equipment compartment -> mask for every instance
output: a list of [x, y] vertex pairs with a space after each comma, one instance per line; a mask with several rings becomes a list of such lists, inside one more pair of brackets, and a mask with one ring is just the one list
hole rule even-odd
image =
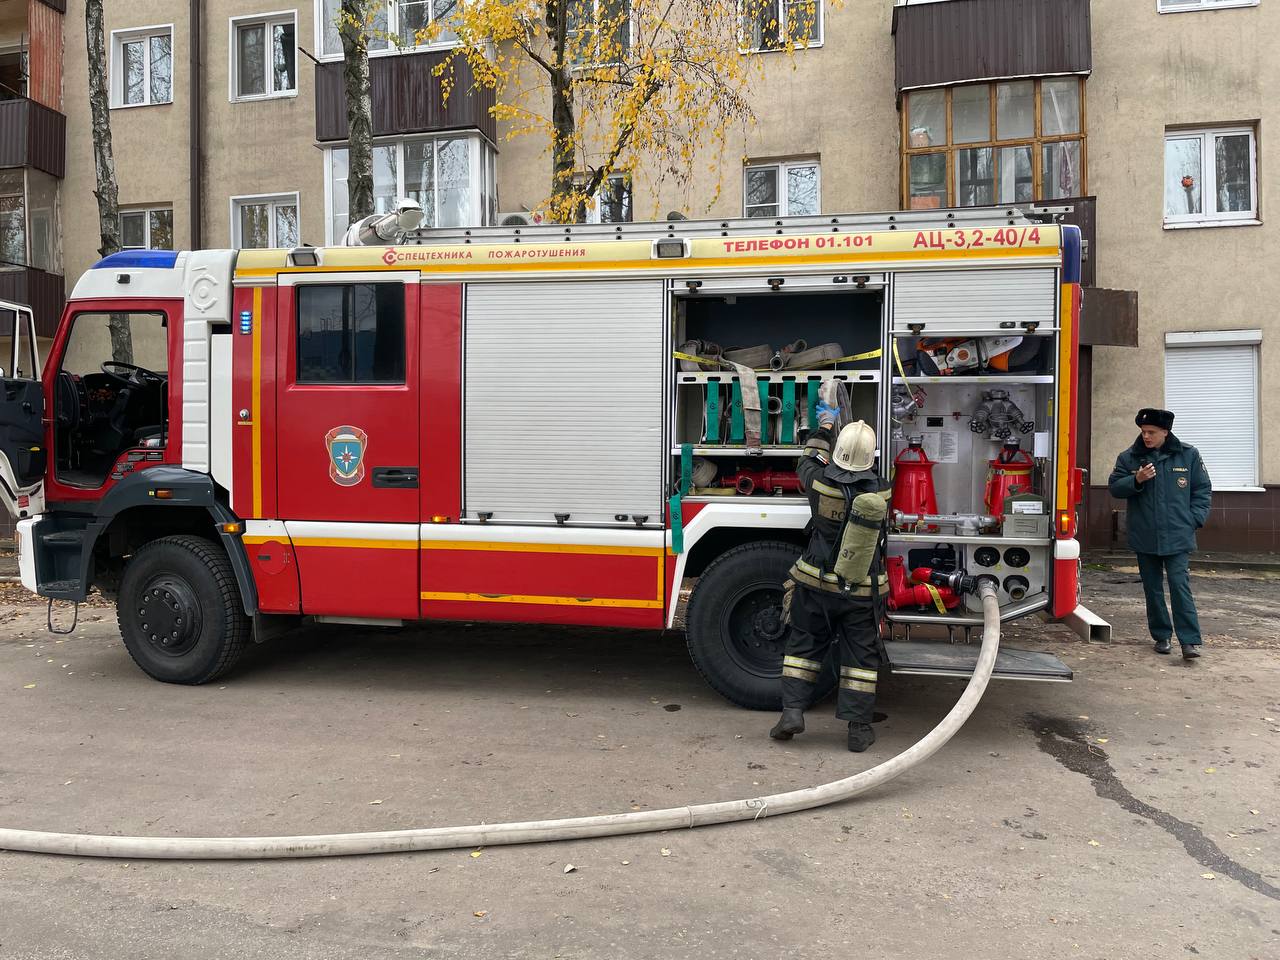
[[[714, 291], [703, 292], [696, 282], [677, 287], [673, 320], [674, 369], [673, 454], [679, 455], [685, 443], [715, 468], [718, 488], [744, 495], [776, 494], [799, 495], [791, 489], [789, 459], [797, 456], [815, 419], [818, 389], [824, 381], [836, 379], [847, 386], [850, 415], [882, 427], [881, 378], [884, 295], [879, 285], [858, 287], [863, 278], [806, 278], [829, 286], [795, 291], [771, 290], [767, 281], [743, 281], [744, 292], [728, 291], [719, 280]], [[759, 442], [753, 443], [743, 389], [758, 396], [761, 413]], [[730, 361], [752, 369], [756, 383], [743, 385], [744, 376]], [[728, 476], [744, 481], [725, 488], [719, 484]], [[781, 481], [770, 479], [781, 470]]]
[[[973, 600], [914, 592], [909, 574], [924, 551], [974, 575], [993, 575], [1000, 581], [1000, 603], [1005, 610], [1044, 605], [1049, 583], [1056, 424], [1054, 361], [1056, 339], [1052, 331], [1020, 337], [1018, 370], [996, 370], [980, 363], [949, 375], [892, 377], [889, 452], [894, 483], [893, 522], [888, 550], [891, 584], [900, 601], [894, 620], [966, 623], [981, 612]], [[914, 367], [918, 337], [896, 335], [902, 366], [894, 359], [895, 373]], [[939, 337], [953, 349], [983, 349], [994, 337]]]

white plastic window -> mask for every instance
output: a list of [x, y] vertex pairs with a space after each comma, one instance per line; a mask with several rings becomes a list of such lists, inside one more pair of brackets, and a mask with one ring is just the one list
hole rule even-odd
[[587, 211], [587, 222], [593, 224], [631, 222], [633, 218], [632, 211], [632, 184], [630, 178], [621, 173], [607, 177], [593, 198], [594, 202]]
[[234, 101], [296, 95], [297, 90], [297, 56], [296, 11], [231, 20], [230, 57], [231, 97]]
[[[462, 0], [380, 0], [371, 5], [371, 16], [365, 30], [369, 52], [374, 54], [424, 46], [437, 47], [451, 45], [458, 38], [449, 26]], [[317, 42], [323, 58], [340, 58], [343, 54], [342, 41], [337, 27], [342, 0], [316, 0]], [[432, 23], [440, 23], [440, 33], [428, 43], [423, 32]]]
[[112, 106], [117, 108], [172, 103], [173, 71], [173, 30], [171, 25], [112, 32], [112, 61], [111, 66]]
[[799, 47], [821, 46], [823, 39], [823, 0], [739, 0], [740, 32], [740, 47], [745, 53], [782, 49], [789, 44]]
[[293, 248], [299, 245], [299, 212], [298, 193], [280, 195], [232, 198], [232, 242], [234, 247], [242, 249], [265, 248]]
[[148, 249], [173, 250], [174, 246], [172, 208], [140, 209], [122, 210], [119, 216], [121, 248], [125, 250]]
[[744, 216], [751, 217], [807, 216], [820, 214], [820, 167], [817, 161], [805, 161], [748, 166], [744, 172]]
[[1172, 13], [1197, 10], [1207, 10], [1225, 8], [1257, 6], [1261, 0], [1157, 0], [1157, 7], [1160, 13]]
[[[493, 223], [495, 216], [493, 148], [479, 136], [444, 136], [378, 142], [373, 147], [374, 213], [390, 213], [397, 198], [405, 197], [421, 203], [424, 211], [423, 227], [479, 226]], [[348, 150], [344, 147], [327, 150], [328, 179], [329, 242], [339, 242], [349, 226]]]
[[1255, 130], [1250, 127], [1167, 130], [1165, 139], [1164, 194], [1164, 223], [1166, 227], [1195, 227], [1257, 222], [1257, 159]]

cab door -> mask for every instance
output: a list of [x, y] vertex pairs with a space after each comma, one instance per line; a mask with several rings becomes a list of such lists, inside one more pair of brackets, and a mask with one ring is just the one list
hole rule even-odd
[[44, 400], [40, 378], [33, 312], [28, 307], [0, 300], [0, 502], [15, 519], [31, 516], [43, 510], [43, 483], [46, 461], [43, 433]]
[[416, 619], [419, 602], [418, 568], [420, 463], [418, 329], [419, 291], [417, 273], [282, 275], [277, 290], [277, 327], [278, 365], [276, 425], [278, 519], [283, 520], [297, 559], [304, 614], [369, 619]]

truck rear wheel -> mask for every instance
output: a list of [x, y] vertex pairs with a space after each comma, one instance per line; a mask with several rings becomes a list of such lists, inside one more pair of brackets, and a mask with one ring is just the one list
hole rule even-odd
[[125, 646], [138, 666], [151, 677], [164, 682], [195, 685], [212, 681], [234, 665], [250, 638], [250, 620], [244, 613], [235, 576], [224, 550], [208, 540], [192, 536], [171, 536], [148, 543], [133, 556], [124, 571], [117, 602], [118, 621]]
[[[748, 709], [775, 710], [781, 707], [780, 679], [788, 629], [782, 623], [783, 583], [800, 550], [785, 542], [760, 542], [741, 545], [723, 554], [706, 568], [693, 589], [686, 618], [687, 642], [692, 661], [711, 687], [731, 702]], [[827, 669], [819, 680], [814, 702], [829, 694], [835, 682], [834, 671]]]

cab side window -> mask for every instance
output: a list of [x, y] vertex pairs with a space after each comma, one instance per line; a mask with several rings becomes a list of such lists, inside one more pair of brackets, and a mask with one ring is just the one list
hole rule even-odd
[[0, 379], [32, 380], [37, 378], [38, 370], [35, 349], [35, 342], [32, 336], [28, 315], [0, 307]]
[[297, 287], [296, 316], [297, 384], [400, 384], [405, 382], [405, 285], [398, 283], [355, 283], [351, 284], [306, 284]]

